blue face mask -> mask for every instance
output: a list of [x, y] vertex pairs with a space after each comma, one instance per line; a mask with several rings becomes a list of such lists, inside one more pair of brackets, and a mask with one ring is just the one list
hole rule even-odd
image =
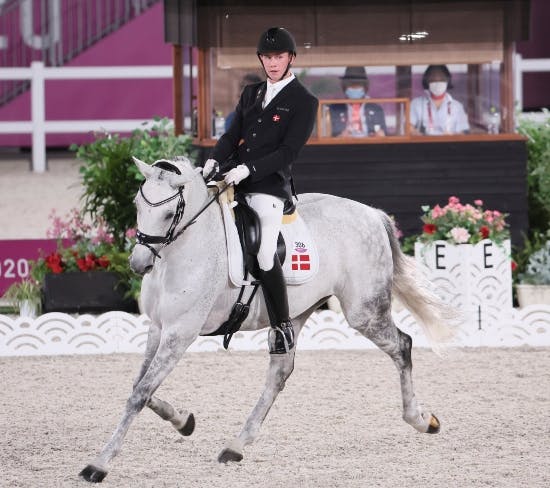
[[347, 87], [345, 91], [346, 96], [351, 99], [360, 99], [365, 97], [365, 89], [362, 87], [355, 88], [353, 87]]

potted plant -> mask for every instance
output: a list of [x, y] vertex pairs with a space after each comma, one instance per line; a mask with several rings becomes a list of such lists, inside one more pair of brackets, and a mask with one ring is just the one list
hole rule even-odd
[[544, 304], [550, 305], [550, 240], [547, 240], [544, 245], [530, 255], [527, 262], [524, 272], [518, 275], [519, 282], [516, 286], [517, 297], [520, 307], [525, 307], [529, 305]]
[[55, 251], [41, 257], [32, 264], [32, 274], [43, 288], [43, 311], [78, 312], [102, 312], [110, 310], [119, 310], [133, 312], [137, 310], [136, 301], [129, 295], [129, 278], [133, 274], [128, 265], [129, 245], [121, 250], [115, 243], [112, 235], [107, 230], [102, 220], [98, 219], [92, 227], [77, 210], [73, 209], [65, 219], [59, 218], [53, 210], [50, 216], [52, 227], [46, 235], [57, 240], [57, 247]]
[[32, 278], [27, 278], [19, 282], [13, 283], [7, 290], [2, 297], [14, 306], [19, 308], [19, 312], [21, 316], [34, 318], [39, 315], [41, 308], [41, 301], [42, 299], [40, 283]]
[[465, 310], [469, 315], [497, 321], [502, 311], [512, 307], [512, 273], [511, 250], [506, 214], [496, 210], [484, 209], [482, 200], [476, 200], [471, 204], [464, 204], [455, 196], [451, 196], [446, 205], [422, 206], [423, 233], [415, 237], [415, 257], [419, 267], [433, 284], [440, 296], [447, 301]]
[[58, 244], [55, 252], [40, 257], [33, 265], [33, 270], [42, 288], [44, 311], [80, 312], [101, 312], [111, 310], [137, 311], [137, 302], [142, 279], [131, 271], [128, 264], [128, 258], [135, 241], [135, 226], [136, 214], [133, 200], [143, 178], [132, 161], [132, 155], [148, 161], [190, 155], [192, 139], [186, 135], [176, 135], [169, 119], [156, 119], [152, 128], [136, 130], [128, 137], [107, 133], [98, 133], [92, 143], [71, 147], [83, 163], [80, 169], [84, 191], [82, 196], [83, 206], [81, 211], [75, 209], [64, 219], [57, 216], [54, 210], [51, 215], [52, 225], [47, 237], [56, 239]]

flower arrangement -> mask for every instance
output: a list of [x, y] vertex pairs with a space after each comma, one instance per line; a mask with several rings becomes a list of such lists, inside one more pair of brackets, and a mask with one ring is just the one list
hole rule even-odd
[[58, 215], [54, 209], [50, 214], [51, 225], [46, 235], [57, 240], [57, 249], [53, 252], [40, 258], [32, 264], [31, 274], [39, 282], [43, 282], [45, 275], [50, 273], [57, 274], [68, 272], [85, 272], [97, 270], [102, 270], [116, 272], [132, 291], [131, 296], [138, 295], [141, 281], [128, 267], [128, 257], [134, 242], [135, 230], [131, 229], [127, 231], [125, 244], [122, 249], [116, 244], [112, 235], [106, 229], [104, 222], [100, 219], [93, 225], [85, 221], [81, 213], [77, 209], [73, 209], [63, 218]]
[[113, 236], [106, 231], [104, 225], [100, 220], [95, 227], [85, 222], [78, 210], [74, 209], [69, 212], [65, 220], [58, 216], [54, 210], [50, 213], [49, 218], [52, 223], [46, 234], [48, 238], [57, 238], [57, 250], [41, 258], [35, 263], [36, 267], [43, 269], [43, 273], [52, 273], [57, 274], [70, 271], [88, 271], [96, 269], [110, 269], [113, 250]]
[[427, 243], [442, 240], [448, 241], [454, 244], [475, 244], [485, 239], [489, 239], [499, 244], [510, 237], [508, 226], [505, 220], [507, 215], [495, 210], [483, 209], [483, 200], [476, 200], [472, 204], [462, 204], [457, 196], [451, 196], [446, 206], [435, 205], [432, 209], [428, 206], [422, 206], [423, 214], [421, 218], [424, 224], [422, 234], [416, 238], [422, 242]]

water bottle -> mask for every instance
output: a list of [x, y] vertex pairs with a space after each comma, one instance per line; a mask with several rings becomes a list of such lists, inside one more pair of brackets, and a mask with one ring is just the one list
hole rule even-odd
[[217, 139], [222, 136], [225, 130], [225, 119], [223, 116], [221, 111], [217, 111], [219, 112], [214, 112], [213, 131], [213, 136], [216, 140]]
[[487, 129], [489, 134], [498, 134], [500, 131], [500, 114], [496, 109], [495, 107], [491, 107], [490, 110], [488, 124]]

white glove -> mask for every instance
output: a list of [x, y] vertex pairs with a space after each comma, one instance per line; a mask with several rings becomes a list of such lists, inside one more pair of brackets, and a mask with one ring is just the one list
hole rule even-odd
[[246, 165], [240, 164], [226, 173], [224, 179], [225, 183], [229, 185], [232, 184], [237, 185], [244, 179], [250, 175], [250, 171]]
[[202, 174], [204, 178], [211, 174], [215, 169], [215, 174], [218, 173], [219, 169], [219, 165], [217, 161], [213, 159], [208, 159], [205, 163], [202, 169]]

